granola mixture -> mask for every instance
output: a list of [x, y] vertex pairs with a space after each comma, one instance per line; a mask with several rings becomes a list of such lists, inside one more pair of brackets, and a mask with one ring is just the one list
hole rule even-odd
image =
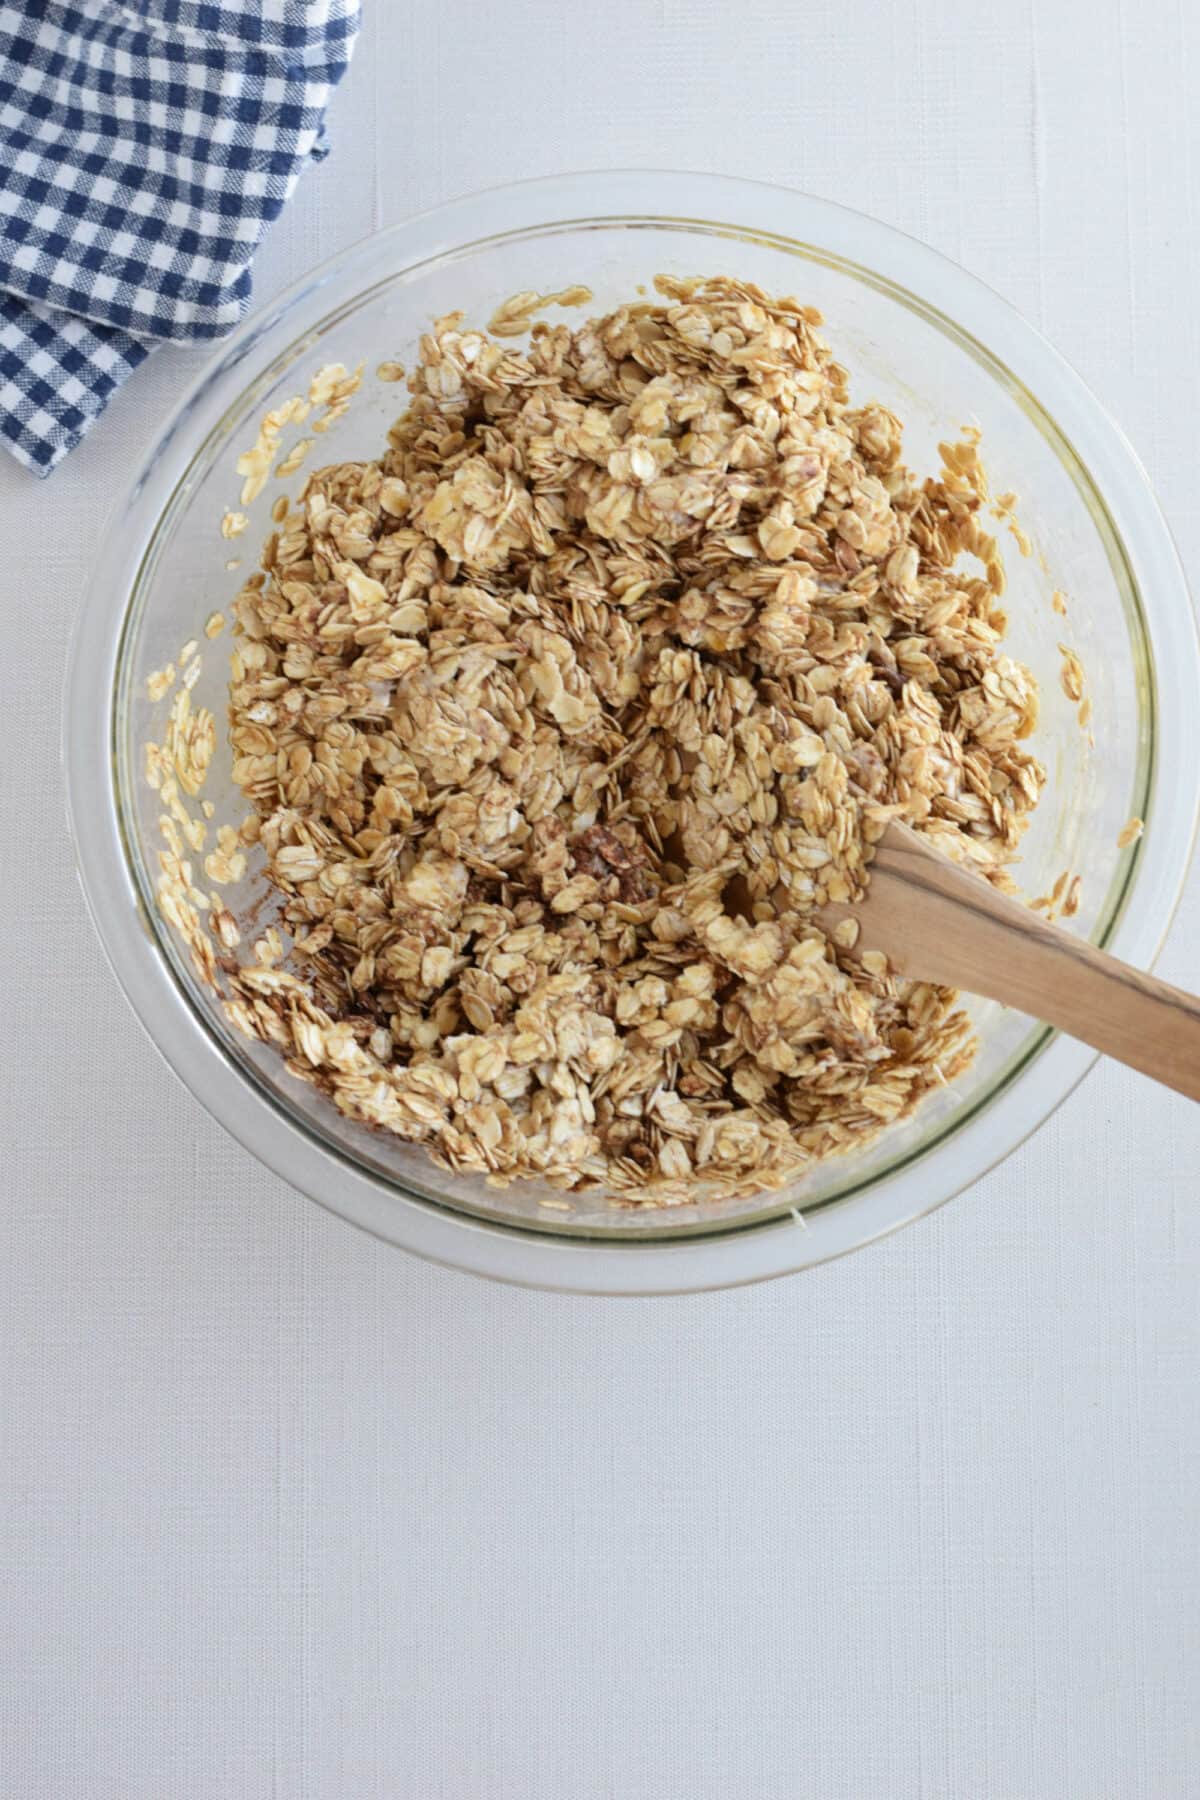
[[208, 915], [235, 1023], [280, 1045], [294, 1074], [321, 1086], [344, 1113], [420, 1143], [445, 1167], [607, 1190], [615, 1205], [668, 1204], [780, 1187], [816, 1159], [865, 1141], [964, 1068], [973, 1051], [954, 992], [893, 978], [881, 957], [853, 955], [854, 928], [825, 931], [818, 909], [862, 892], [873, 839], [900, 816], [1001, 885], [1045, 774], [1025, 745], [1038, 707], [1033, 677], [1002, 652], [1002, 562], [982, 519], [988, 491], [974, 437], [944, 447], [939, 475], [922, 481], [903, 462], [900, 420], [878, 405], [854, 405], [810, 308], [729, 279], [659, 279], [657, 296], [580, 325], [535, 323], [527, 348], [441, 318], [408, 378], [412, 401], [376, 461], [335, 464], [312, 473], [238, 598], [229, 708], [235, 779], [254, 811], [240, 833], [218, 833], [219, 881], [258, 843], [283, 911], [249, 963], [232, 958], [238, 928], [219, 904]]

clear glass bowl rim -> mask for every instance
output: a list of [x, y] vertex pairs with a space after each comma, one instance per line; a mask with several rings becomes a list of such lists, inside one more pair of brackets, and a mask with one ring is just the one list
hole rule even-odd
[[[69, 810], [84, 893], [107, 955], [130, 1002], [169, 1065], [224, 1127], [277, 1173], [324, 1206], [382, 1238], [437, 1261], [524, 1285], [599, 1293], [652, 1293], [739, 1285], [827, 1261], [933, 1211], [1005, 1157], [1049, 1116], [1097, 1059], [1085, 1046], [1052, 1034], [1025, 1060], [1019, 1076], [921, 1154], [846, 1198], [830, 1201], [802, 1220], [792, 1214], [733, 1224], [691, 1238], [617, 1241], [552, 1235], [455, 1211], [378, 1178], [307, 1132], [237, 1070], [178, 985], [149, 924], [123, 830], [114, 734], [120, 653], [141, 567], [169, 500], [225, 415], [245, 398], [243, 367], [253, 356], [251, 386], [307, 330], [390, 275], [488, 239], [643, 222], [669, 223], [768, 241], [843, 266], [935, 320], [1000, 375], [1094, 495], [1124, 555], [1152, 658], [1154, 813], [1106, 936], [1114, 950], [1139, 967], [1152, 965], [1183, 889], [1200, 805], [1200, 743], [1187, 698], [1200, 681], [1196, 623], [1181, 565], [1143, 468], [1120, 431], [1063, 358], [998, 295], [937, 252], [860, 213], [789, 189], [716, 175], [630, 170], [548, 177], [475, 193], [402, 222], [332, 258], [243, 325], [188, 390], [109, 521], [73, 639], [65, 699], [63, 747]], [[1036, 1059], [1039, 1081], [1024, 1079]]]

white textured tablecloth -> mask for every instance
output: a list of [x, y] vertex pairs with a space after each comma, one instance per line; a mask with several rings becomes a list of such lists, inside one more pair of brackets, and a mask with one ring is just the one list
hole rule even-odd
[[[0, 662], [0, 835], [7, 871], [0, 929], [5, 1045], [0, 1131], [0, 1793], [6, 1800], [1190, 1800], [1200, 1793], [1200, 1109], [1105, 1065], [1027, 1148], [939, 1216], [851, 1259], [766, 1288], [674, 1301], [602, 1302], [510, 1291], [420, 1265], [325, 1216], [254, 1165], [174, 1084], [125, 1007], [85, 919], [63, 821], [57, 753], [65, 639], [113, 487], [149, 443], [192, 359], [170, 351], [132, 382], [92, 437], [45, 486], [0, 457], [4, 655]], [[679, 0], [417, 5], [378, 2], [332, 116], [332, 160], [309, 173], [258, 265], [259, 298], [376, 226], [473, 186], [560, 168], [639, 163], [719, 168], [794, 184], [859, 206], [928, 240], [998, 287], [1050, 335], [1122, 421], [1149, 467], [1193, 574], [1200, 570], [1198, 246], [1200, 15], [1186, 0], [1048, 0], [1014, 8], [853, 0]], [[1162, 971], [1200, 987], [1200, 884], [1194, 877]]]

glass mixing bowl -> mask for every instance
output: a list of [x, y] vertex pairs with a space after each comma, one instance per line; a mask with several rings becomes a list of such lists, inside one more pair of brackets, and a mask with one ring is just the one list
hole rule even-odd
[[[218, 527], [242, 485], [233, 468], [267, 411], [304, 389], [319, 365], [366, 363], [364, 387], [312, 454], [321, 461], [375, 454], [405, 394], [371, 373], [385, 358], [409, 362], [431, 316], [460, 308], [480, 324], [514, 291], [588, 285], [600, 310], [633, 296], [658, 273], [730, 273], [817, 304], [858, 401], [881, 400], [905, 421], [905, 459], [920, 472], [937, 468], [937, 443], [977, 424], [994, 491], [1015, 490], [1032, 554], [1007, 544], [1009, 649], [1038, 675], [1043, 705], [1035, 745], [1050, 774], [1016, 873], [1028, 897], [1046, 892], [1065, 869], [1082, 878], [1074, 929], [1143, 968], [1153, 961], [1178, 898], [1196, 822], [1200, 664], [1190, 600], [1170, 538], [1134, 454], [1076, 376], [1004, 302], [960, 269], [887, 227], [823, 201], [753, 183], [700, 175], [626, 172], [551, 178], [462, 199], [380, 234], [323, 267], [240, 329], [186, 396], [112, 517], [77, 631], [67, 694], [65, 745], [70, 805], [86, 893], [101, 936], [128, 997], [170, 1064], [211, 1112], [264, 1162], [322, 1204], [389, 1241], [455, 1266], [530, 1284], [586, 1291], [646, 1292], [729, 1285], [801, 1268], [863, 1244], [944, 1202], [1021, 1142], [1076, 1084], [1095, 1058], [1089, 1050], [994, 1004], [972, 1003], [982, 1048], [970, 1072], [866, 1148], [816, 1167], [790, 1189], [748, 1200], [642, 1212], [613, 1209], [603, 1194], [574, 1197], [569, 1213], [545, 1205], [563, 1197], [528, 1184], [499, 1189], [439, 1170], [420, 1150], [348, 1121], [285, 1070], [278, 1053], [233, 1031], [155, 903], [161, 803], [143, 776], [144, 743], [160, 740], [167, 702], [150, 700], [146, 679], [197, 639], [203, 664], [191, 698], [224, 720], [229, 638], [205, 639], [204, 620], [229, 602], [243, 578], [226, 565], [238, 553], [251, 568], [275, 499], [304, 479], [272, 480], [251, 506], [248, 532], [229, 543]], [[221, 729], [206, 789], [220, 823], [243, 815]], [[1081, 657], [1093, 710], [1087, 731], [1060, 686], [1063, 641]], [[271, 900], [254, 859], [228, 900], [234, 913], [268, 919]], [[1133, 814], [1146, 820], [1142, 839], [1120, 850], [1117, 836]], [[312, 425], [290, 425], [273, 461]], [[1056, 589], [1068, 596], [1065, 619], [1050, 603]]]

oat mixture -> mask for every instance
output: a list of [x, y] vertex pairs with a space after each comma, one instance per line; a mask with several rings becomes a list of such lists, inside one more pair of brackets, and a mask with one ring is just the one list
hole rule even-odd
[[[982, 523], [987, 487], [974, 439], [944, 446], [938, 477], [920, 480], [903, 463], [900, 420], [878, 405], [854, 405], [813, 310], [730, 279], [659, 280], [657, 296], [580, 325], [536, 323], [526, 349], [469, 328], [459, 314], [436, 322], [408, 379], [412, 400], [377, 460], [315, 471], [237, 599], [230, 714], [235, 778], [254, 814], [218, 853], [227, 862], [260, 842], [284, 913], [248, 965], [225, 955], [229, 1013], [243, 1029], [271, 1040], [347, 1114], [423, 1144], [438, 1162], [504, 1182], [532, 1174], [569, 1189], [602, 1185], [618, 1205], [664, 1204], [768, 1190], [901, 1117], [970, 1061], [969, 1031], [950, 991], [893, 979], [881, 958], [852, 954], [853, 930], [826, 933], [816, 909], [861, 893], [872, 841], [900, 816], [1000, 884], [1045, 776], [1026, 746], [1038, 705], [1032, 676], [1003, 653], [1000, 553]], [[215, 908], [210, 923], [223, 952], [238, 941], [233, 919]]]

